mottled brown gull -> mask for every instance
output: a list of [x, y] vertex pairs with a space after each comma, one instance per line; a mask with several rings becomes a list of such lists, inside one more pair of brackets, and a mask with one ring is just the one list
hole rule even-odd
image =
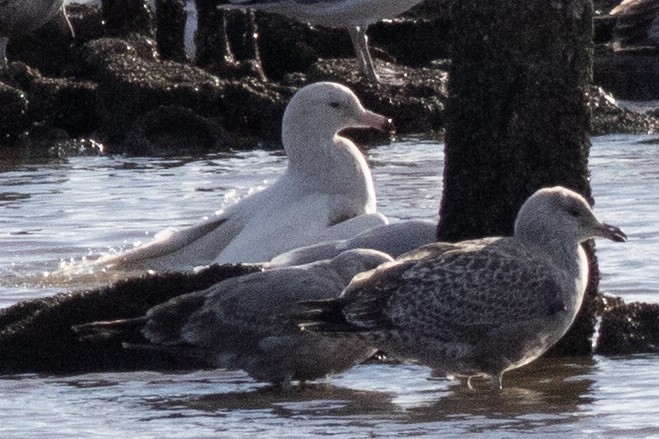
[[426, 245], [376, 269], [357, 276], [338, 299], [305, 303], [310, 309], [302, 315], [302, 329], [362, 340], [395, 356], [417, 360], [450, 375], [467, 376], [490, 376], [494, 387], [501, 388], [503, 372], [525, 365], [538, 357], [558, 341], [570, 327], [581, 305], [588, 277], [588, 262], [581, 243], [589, 238], [602, 237], [622, 243], [627, 238], [621, 229], [599, 222], [583, 196], [562, 187], [540, 189], [526, 201], [518, 213], [513, 237], [496, 237], [453, 243], [437, 243]]
[[[394, 18], [421, 2], [423, 0], [229, 0], [234, 6], [249, 7], [288, 16], [305, 23], [333, 28], [342, 28], [348, 30], [353, 44], [360, 70], [373, 82], [378, 82], [378, 76], [375, 70], [368, 48], [367, 30], [368, 26], [380, 20]], [[224, 4], [219, 7], [228, 8]]]
[[365, 230], [387, 223], [386, 218], [376, 211], [376, 199], [371, 173], [364, 157], [353, 142], [337, 133], [347, 127], [370, 127], [385, 130], [393, 130], [391, 119], [365, 109], [351, 90], [339, 84], [328, 82], [320, 82], [303, 87], [293, 96], [284, 113], [282, 125], [282, 141], [288, 160], [287, 169], [272, 185], [228, 207], [200, 225], [178, 230], [170, 230], [157, 235], [154, 241], [121, 254], [104, 257], [97, 264], [117, 269], [130, 270], [150, 269], [159, 271], [176, 270], [190, 270], [197, 266], [214, 263], [265, 262], [277, 255], [295, 248], [331, 240], [350, 238]]
[[127, 337], [135, 327], [140, 328], [146, 344], [130, 347], [162, 350], [177, 355], [192, 356], [218, 368], [243, 369], [256, 379], [288, 387], [293, 380], [311, 380], [347, 369], [371, 356], [376, 351], [360, 340], [327, 338], [316, 334], [301, 332], [290, 317], [295, 311], [297, 301], [337, 297], [355, 275], [394, 259], [376, 250], [354, 249], [346, 251], [331, 259], [298, 266], [269, 270], [227, 279], [203, 291], [185, 294], [153, 308], [143, 318], [86, 324], [75, 328], [81, 335], [110, 337], [125, 333]]

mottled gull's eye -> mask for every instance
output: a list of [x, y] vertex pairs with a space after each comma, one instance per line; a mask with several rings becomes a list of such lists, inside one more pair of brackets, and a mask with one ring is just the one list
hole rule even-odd
[[566, 210], [570, 216], [577, 217], [581, 215], [581, 209], [578, 208], [580, 207], [573, 204], [570, 204], [566, 206]]
[[332, 102], [328, 104], [330, 105], [328, 106], [331, 106], [333, 108], [338, 108], [340, 107], [340, 103], [338, 102]]

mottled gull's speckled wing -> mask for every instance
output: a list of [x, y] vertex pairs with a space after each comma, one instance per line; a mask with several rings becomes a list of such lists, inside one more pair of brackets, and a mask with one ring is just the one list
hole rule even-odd
[[[551, 315], [565, 308], [555, 294], [562, 286], [569, 285], [560, 270], [547, 272], [547, 260], [517, 247], [509, 238], [483, 240], [453, 244], [428, 245], [412, 252], [398, 261], [381, 267], [370, 273], [370, 280], [353, 282], [344, 294], [360, 298], [349, 300], [343, 312], [347, 321], [365, 330], [392, 329], [412, 330], [415, 334], [431, 336], [449, 341], [456, 339], [463, 341], [477, 340], [482, 335], [508, 322], [523, 322]], [[434, 256], [418, 260], [409, 259], [412, 254]], [[534, 291], [534, 295], [527, 295], [530, 290]]]

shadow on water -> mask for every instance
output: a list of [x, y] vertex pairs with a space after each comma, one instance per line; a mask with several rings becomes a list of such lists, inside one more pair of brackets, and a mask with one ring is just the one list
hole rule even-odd
[[[228, 388], [228, 392], [188, 396], [175, 396], [147, 402], [148, 409], [157, 418], [161, 416], [170, 417], [218, 416], [245, 423], [278, 421], [296, 424], [349, 425], [381, 429], [381, 423], [387, 423], [392, 430], [402, 429], [409, 433], [410, 426], [420, 432], [463, 431], [468, 432], [510, 430], [520, 431], [542, 429], [552, 431], [561, 425], [573, 423], [582, 417], [589, 416], [585, 409], [591, 401], [594, 362], [591, 358], [575, 359], [544, 359], [519, 371], [513, 371], [506, 376], [506, 387], [501, 391], [490, 390], [484, 381], [478, 382], [473, 391], [455, 381], [432, 376], [428, 369], [413, 365], [364, 365], [349, 373], [327, 382], [313, 383], [287, 392], [268, 386], [238, 390]], [[392, 375], [397, 375], [397, 381], [389, 381]], [[349, 387], [354, 383], [358, 388]]]

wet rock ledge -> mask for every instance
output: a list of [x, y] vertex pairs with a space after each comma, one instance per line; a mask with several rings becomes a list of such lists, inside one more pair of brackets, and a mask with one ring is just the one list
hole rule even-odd
[[[197, 50], [194, 62], [187, 60], [182, 42], [186, 16], [182, 0], [157, 0], [157, 11], [151, 11], [142, 0], [105, 0], [102, 7], [72, 4], [67, 8], [77, 36], [72, 44], [50, 36], [55, 30], [44, 27], [34, 35], [12, 38], [9, 47], [10, 68], [0, 74], [0, 145], [52, 146], [52, 142], [93, 147], [97, 144], [81, 138], [104, 144], [107, 152], [126, 152], [134, 154], [156, 154], [187, 150], [209, 151], [279, 141], [280, 120], [287, 101], [298, 88], [310, 82], [332, 79], [352, 87], [369, 108], [394, 117], [399, 134], [441, 134], [444, 127], [448, 57], [452, 25], [447, 0], [427, 0], [402, 18], [373, 25], [369, 30], [371, 47], [378, 66], [395, 70], [402, 79], [399, 84], [370, 84], [358, 74], [350, 39], [345, 31], [314, 28], [271, 14], [251, 15], [242, 11], [222, 12], [216, 9], [217, 0], [198, 0]], [[593, 133], [657, 131], [658, 113], [642, 114], [620, 108], [612, 95], [597, 87], [592, 87]], [[383, 136], [368, 132], [363, 140], [387, 141]], [[254, 25], [258, 32], [258, 46], [254, 45]]]

